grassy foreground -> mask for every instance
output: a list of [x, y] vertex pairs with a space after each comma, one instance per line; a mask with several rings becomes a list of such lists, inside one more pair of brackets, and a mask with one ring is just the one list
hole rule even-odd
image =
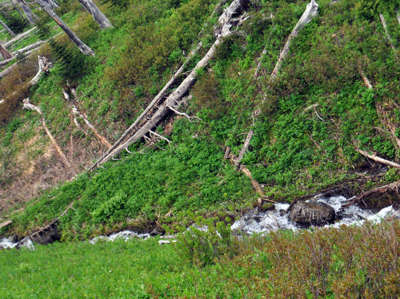
[[20, 250], [2, 251], [0, 255], [0, 298], [192, 298], [397, 298], [400, 294], [400, 222], [394, 222], [375, 226], [353, 227], [297, 233], [284, 232], [238, 241], [231, 240], [226, 248], [226, 236], [216, 242], [215, 235], [199, 233], [180, 239], [177, 245], [159, 245], [156, 239], [123, 242], [90, 244], [86, 242], [62, 243], [37, 247], [36, 251]]

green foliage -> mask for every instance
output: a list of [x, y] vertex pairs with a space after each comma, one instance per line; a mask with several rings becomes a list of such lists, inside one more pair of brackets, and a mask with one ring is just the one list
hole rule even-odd
[[182, 255], [182, 257], [186, 258], [194, 265], [201, 267], [214, 264], [219, 257], [226, 256], [233, 257], [237, 249], [234, 238], [231, 234], [230, 226], [222, 222], [218, 222], [215, 224], [211, 218], [206, 221], [199, 221], [200, 226], [192, 226], [178, 237], [177, 249]]

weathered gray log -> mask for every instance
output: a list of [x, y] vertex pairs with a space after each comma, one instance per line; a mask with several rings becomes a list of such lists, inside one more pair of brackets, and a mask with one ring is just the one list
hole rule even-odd
[[[318, 15], [318, 5], [315, 0], [311, 0], [311, 1], [307, 6], [301, 17], [290, 34], [285, 44], [283, 49], [281, 50], [280, 55], [276, 64], [273, 71], [270, 76], [270, 82], [273, 82], [276, 78], [278, 74], [281, 69], [283, 61], [287, 58], [290, 50], [290, 46], [292, 42], [298, 35], [303, 28], [312, 21], [312, 19]], [[240, 152], [239, 157], [235, 161], [235, 165], [239, 165], [244, 156], [244, 154], [247, 150], [249, 146], [251, 140], [254, 135], [254, 129], [253, 129], [255, 121], [261, 112], [259, 105], [253, 113], [253, 124], [248, 132], [247, 136]], [[266, 100], [265, 94], [260, 104], [263, 104]], [[260, 69], [259, 68], [257, 66], [256, 72], [257, 77]]]
[[12, 39], [6, 42], [4, 45], [7, 49], [9, 47], [18, 41], [19, 41], [27, 37], [36, 30], [36, 27], [34, 27], [16, 36]]
[[[202, 42], [199, 42], [195, 49], [194, 48], [186, 58], [184, 62], [178, 70], [174, 74], [171, 78], [164, 86], [161, 90], [154, 98], [151, 102], [128, 129], [125, 130], [118, 140], [114, 143], [112, 147], [108, 149], [98, 161], [93, 165], [91, 169], [94, 169], [97, 165], [99, 163], [122, 143], [127, 136], [132, 133], [132, 131], [136, 129], [139, 124], [143, 119], [152, 109], [158, 105], [160, 101], [164, 98], [167, 92], [170, 88], [175, 82], [182, 74], [187, 65], [191, 60], [198, 52], [202, 46]], [[213, 11], [210, 17], [211, 19], [218, 12], [227, 1], [228, 0], [221, 0]], [[208, 22], [207, 21], [199, 35], [201, 35], [205, 27], [207, 27]]]
[[45, 41], [38, 41], [34, 43], [16, 51], [15, 51], [12, 53], [14, 57], [15, 56], [18, 55], [23, 54], [30, 51], [39, 48], [43, 43], [44, 45]]
[[109, 28], [113, 27], [110, 21], [109, 20], [96, 5], [92, 0], [79, 0], [79, 1], [84, 8], [91, 14], [95, 21], [99, 24], [101, 28]]
[[48, 59], [46, 57], [42, 56], [38, 56], [38, 70], [35, 76], [31, 79], [30, 84], [30, 86], [36, 85], [40, 80], [43, 75], [49, 71], [49, 69], [52, 65]]
[[311, 0], [311, 1], [307, 6], [304, 12], [292, 31], [289, 36], [282, 51], [281, 50], [280, 56], [271, 75], [271, 80], [274, 80], [281, 68], [283, 62], [286, 58], [289, 52], [291, 43], [298, 35], [301, 30], [309, 23], [311, 22], [314, 17], [318, 15], [318, 5], [315, 0]]
[[224, 39], [232, 34], [231, 28], [240, 20], [233, 18], [242, 12], [248, 4], [248, 1], [240, 0], [234, 0], [219, 18], [219, 28], [216, 33], [217, 37], [214, 43], [203, 58], [200, 60], [190, 73], [182, 82], [175, 91], [170, 94], [166, 99], [151, 116], [149, 120], [134, 133], [135, 134], [125, 142], [114, 148], [108, 155], [104, 156], [89, 169], [92, 170], [105, 163], [125, 149], [130, 145], [143, 137], [153, 128], [158, 124], [169, 111], [169, 107], [176, 108], [180, 105], [180, 101], [194, 83], [198, 75], [198, 71], [206, 66], [215, 55], [217, 51], [217, 47], [222, 43]]
[[42, 8], [57, 24], [68, 36], [76, 45], [82, 53], [86, 55], [90, 55], [94, 56], [95, 55], [94, 51], [83, 42], [80, 39], [61, 19], [51, 8], [49, 4], [44, 0], [36, 0], [36, 1]]
[[392, 38], [388, 29], [388, 28], [385, 17], [384, 16], [381, 12], [379, 15], [381, 22], [382, 25], [384, 29], [385, 36], [389, 43], [391, 47], [394, 52], [394, 53], [397, 57], [397, 51], [394, 45], [393, 38]]
[[1, 44], [0, 45], [0, 53], [4, 60], [7, 60], [13, 57], [11, 53]]
[[1, 20], [0, 19], [0, 24], [13, 38], [16, 34], [7, 26], [7, 24]]
[[24, 13], [26, 18], [29, 22], [31, 25], [35, 24], [38, 19], [38, 18], [32, 11], [28, 5], [24, 0], [17, 0], [18, 3], [21, 7]]
[[81, 118], [87, 126], [92, 132], [99, 140], [100, 142], [108, 148], [111, 148], [112, 145], [110, 143], [105, 137], [100, 134], [96, 128], [89, 120], [86, 114], [79, 109], [79, 107], [77, 99], [76, 91], [75, 89], [71, 89], [71, 93], [72, 97], [70, 95], [65, 88], [63, 91], [64, 98], [66, 101], [71, 107], [71, 111], [74, 118], [74, 122], [78, 128], [82, 129], [86, 134], [86, 132], [81, 127], [78, 122], [77, 118]]
[[40, 116], [42, 125], [46, 133], [54, 146], [62, 161], [66, 167], [72, 169], [74, 173], [75, 172], [73, 169], [71, 164], [64, 153], [54, 137], [51, 133], [47, 126], [44, 116], [40, 108], [30, 103], [29, 98], [26, 98], [23, 102], [23, 109], [30, 110], [37, 112]]

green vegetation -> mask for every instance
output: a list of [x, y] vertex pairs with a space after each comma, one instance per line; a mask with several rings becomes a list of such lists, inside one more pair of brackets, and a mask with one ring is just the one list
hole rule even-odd
[[[1, 272], [0, 297], [5, 298], [69, 298], [73, 297], [124, 298], [276, 298], [395, 298], [400, 292], [398, 282], [400, 278], [399, 247], [400, 227], [398, 222], [384, 225], [347, 228], [296, 233], [283, 232], [271, 235], [266, 238], [257, 237], [243, 241], [232, 241], [228, 248], [232, 248], [233, 244], [235, 249], [213, 257], [216, 248], [224, 248], [230, 237], [225, 235], [220, 243], [203, 241], [219, 240], [214, 234], [198, 233], [191, 237], [186, 237], [186, 244], [182, 240], [176, 245], [160, 245], [154, 240], [91, 244], [87, 242], [57, 243], [47, 246], [40, 246], [33, 252], [24, 249], [0, 252]], [[199, 263], [193, 256], [211, 257], [206, 264]]]
[[[63, 33], [54, 37], [60, 31], [42, 12], [38, 32], [14, 46], [13, 51], [38, 40], [53, 37], [39, 52], [54, 61], [54, 68], [32, 89], [26, 84], [36, 71], [36, 57], [22, 60], [14, 73], [0, 80], [0, 98], [7, 100], [0, 108], [0, 220], [10, 219], [14, 222], [0, 233], [23, 236], [44, 226], [71, 207], [59, 221], [62, 242], [35, 250], [5, 251], [0, 253], [0, 297], [109, 297], [128, 298], [177, 297], [288, 298], [339, 297], [391, 298], [399, 294], [399, 223], [298, 233], [281, 232], [261, 238], [235, 240], [221, 222], [210, 233], [196, 232], [183, 234], [177, 245], [160, 247], [156, 240], [92, 244], [77, 241], [127, 228], [148, 230], [154, 227], [183, 232], [199, 216], [227, 223], [258, 201], [250, 180], [237, 170], [224, 155], [228, 147], [233, 155], [238, 155], [250, 127], [254, 126], [255, 134], [243, 161], [271, 200], [288, 201], [340, 184], [348, 185], [358, 191], [400, 179], [400, 172], [368, 161], [357, 152], [357, 148], [375, 153], [385, 159], [400, 162], [399, 125], [400, 30], [396, 17], [397, 1], [319, 1], [319, 15], [293, 40], [290, 53], [275, 81], [268, 79], [285, 41], [304, 10], [307, 1], [253, 1], [248, 10], [249, 18], [236, 34], [229, 37], [219, 46], [217, 55], [203, 71], [190, 91], [191, 99], [179, 109], [194, 117], [190, 120], [179, 116], [171, 116], [161, 122], [156, 130], [172, 142], [145, 140], [129, 147], [130, 154], [124, 153], [92, 174], [84, 172], [106, 149], [91, 132], [85, 132], [75, 126], [68, 103], [63, 98], [62, 89], [67, 86], [77, 88], [79, 107], [102, 135], [112, 143], [134, 121], [201, 40], [203, 46], [186, 68], [186, 73], [199, 61], [214, 41], [213, 30], [219, 15], [210, 17], [219, 0], [106, 0], [97, 2], [115, 27], [102, 31], [77, 1], [60, 1], [59, 15], [96, 53], [95, 57], [84, 57]], [[21, 109], [21, 99], [27, 96], [40, 107], [49, 128], [72, 165], [71, 169], [62, 164], [42, 128], [39, 114]], [[384, 13], [394, 49], [390, 46], [378, 14]], [[261, 104], [261, 112], [254, 124], [253, 111]], [[258, 80], [253, 75], [261, 58], [261, 71]], [[372, 83], [372, 90], [364, 86], [366, 77]], [[378, 171], [384, 174], [370, 180]]]
[[[244, 161], [270, 198], [287, 201], [354, 178], [366, 167], [365, 159], [356, 152], [356, 147], [376, 152], [381, 157], [397, 161], [399, 153], [386, 125], [399, 123], [399, 116], [390, 110], [398, 99], [399, 89], [396, 79], [400, 73], [396, 55], [384, 41], [383, 29], [377, 16], [370, 20], [357, 13], [361, 9], [356, 1], [340, 1], [333, 6], [327, 1], [320, 1], [320, 15], [293, 42], [291, 54], [285, 62], [278, 80], [271, 84], [267, 75], [273, 67], [286, 38], [304, 9], [304, 2], [260, 1], [249, 9], [250, 19], [242, 26], [243, 34], [231, 36], [218, 50], [218, 56], [202, 74], [192, 90], [193, 98], [184, 109], [202, 120], [192, 122], [182, 119], [160, 125], [159, 133], [163, 134], [162, 125], [172, 126], [171, 145], [160, 143], [155, 147], [132, 146], [130, 150], [138, 153], [121, 157], [122, 161], [110, 163], [93, 176], [83, 175], [73, 182], [45, 192], [27, 206], [24, 212], [14, 216], [13, 231], [21, 234], [41, 226], [57, 216], [73, 201], [75, 207], [62, 220], [64, 239], [79, 238], [105, 231], [111, 231], [137, 221], [142, 222], [175, 223], [191, 217], [192, 213], [206, 215], [211, 208], [224, 214], [251, 205], [255, 198], [249, 180], [237, 172], [223, 156], [227, 146], [237, 155], [252, 120], [252, 112], [262, 97], [267, 97], [261, 115], [255, 125], [255, 135]], [[109, 140], [114, 140], [135, 118], [169, 78], [174, 69], [184, 60], [183, 52], [187, 53], [202, 39], [204, 48], [191, 64], [200, 58], [212, 41], [212, 25], [217, 20], [208, 17], [217, 1], [202, 0], [180, 1], [146, 1], [132, 0], [119, 5], [108, 1], [102, 7], [115, 25], [113, 29], [100, 31], [90, 16], [77, 5], [71, 6], [63, 17], [86, 43], [96, 51], [96, 57], [85, 57], [62, 35], [41, 51], [48, 52], [52, 48], [56, 66], [31, 93], [32, 102], [39, 104], [52, 131], [76, 167], [82, 170], [102, 151], [94, 136], [84, 134], [72, 124], [68, 106], [62, 98], [61, 88], [67, 83], [77, 85], [81, 108]], [[43, 167], [58, 169], [56, 156], [47, 161], [36, 158], [46, 152], [46, 136], [41, 134], [36, 138], [39, 118], [36, 114], [17, 110], [13, 122], [26, 125], [2, 127], [1, 155], [10, 166], [21, 154], [34, 164], [34, 175], [41, 176]], [[262, 75], [257, 82], [252, 78], [257, 61], [264, 46], [267, 53], [262, 60]], [[3, 171], [1, 184], [5, 189], [21, 171], [15, 166], [16, 172]], [[374, 86], [373, 91], [364, 87], [358, 69], [362, 69]], [[398, 172], [392, 171], [378, 183], [399, 179]], [[27, 149], [24, 144], [31, 139], [36, 140], [35, 146]], [[387, 19], [391, 29], [397, 21], [394, 17]], [[74, 139], [82, 146], [71, 151]], [[387, 107], [380, 115], [378, 104]], [[393, 36], [398, 43], [399, 35], [393, 30]], [[61, 179], [66, 175], [56, 171]], [[42, 34], [46, 25], [40, 25]], [[176, 215], [172, 219], [163, 215]]]

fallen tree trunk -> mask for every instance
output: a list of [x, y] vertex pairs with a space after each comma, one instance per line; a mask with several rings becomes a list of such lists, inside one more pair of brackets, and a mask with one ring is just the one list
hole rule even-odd
[[29, 98], [26, 98], [23, 102], [23, 108], [29, 110], [31, 110], [37, 112], [40, 116], [42, 125], [45, 131], [51, 142], [55, 148], [65, 166], [70, 169], [76, 174], [76, 173], [72, 167], [71, 163], [69, 161], [54, 137], [51, 133], [47, 126], [45, 119], [41, 110], [39, 107], [34, 105], [30, 103]]
[[400, 180], [383, 186], [381, 186], [373, 189], [362, 193], [354, 198], [344, 205], [344, 207], [350, 206], [356, 204], [361, 207], [367, 209], [376, 210], [378, 211], [388, 206], [392, 205], [396, 205], [396, 208], [400, 208]]
[[8, 60], [8, 59], [12, 58], [12, 56], [10, 52], [1, 44], [0, 45], [0, 53], [4, 60]]
[[100, 142], [108, 148], [111, 148], [112, 145], [110, 143], [105, 137], [101, 135], [95, 127], [88, 119], [86, 114], [80, 111], [76, 96], [76, 91], [71, 92], [73, 97], [64, 89], [63, 92], [64, 98], [71, 107], [71, 111], [74, 118], [74, 122], [77, 126], [77, 127], [81, 129], [86, 133], [80, 126], [78, 121], [77, 118], [81, 118], [87, 126], [92, 132], [99, 140]]
[[21, 7], [26, 17], [26, 18], [31, 25], [35, 24], [38, 19], [38, 17], [34, 14], [30, 8], [26, 3], [24, 0], [17, 0], [18, 3]]
[[51, 7], [46, 1], [42, 0], [36, 0], [37, 2], [42, 8], [57, 24], [67, 35], [75, 44], [83, 54], [87, 55], [91, 55], [93, 56], [95, 55], [94, 51], [83, 42], [82, 42], [76, 34], [63, 22], [59, 16], [55, 13]]
[[47, 41], [38, 41], [21, 49], [17, 50], [12, 53], [14, 57], [15, 56], [20, 55], [30, 51], [38, 48]]
[[113, 27], [110, 21], [109, 20], [96, 5], [92, 0], [79, 0], [79, 1], [84, 8], [91, 14], [95, 21], [99, 24], [101, 28], [109, 28]]
[[[292, 31], [289, 36], [281, 52], [273, 71], [270, 76], [270, 82], [275, 81], [276, 77], [282, 66], [283, 61], [285, 60], [288, 55], [290, 50], [290, 46], [293, 40], [297, 37], [300, 32], [307, 24], [311, 22], [313, 18], [317, 16], [318, 12], [318, 5], [315, 0], [311, 0], [311, 2], [307, 6], [304, 12]], [[240, 152], [239, 157], [235, 159], [235, 165], [239, 166], [248, 148], [252, 138], [254, 135], [254, 129], [253, 129], [255, 121], [261, 112], [259, 105], [253, 113], [253, 124], [248, 132], [244, 143]], [[255, 73], [255, 76], [258, 76], [259, 70], [258, 66]], [[265, 95], [260, 103], [263, 104], [266, 100]]]
[[[150, 117], [148, 113], [157, 101], [155, 99], [148, 107], [147, 112], [142, 113], [140, 118], [144, 118], [145, 115], [149, 116], [149, 120], [139, 127], [139, 120], [134, 123], [138, 128], [134, 134], [125, 142], [120, 141], [122, 138], [117, 141], [118, 146], [113, 146], [111, 150], [94, 164], [90, 169], [91, 171], [111, 159], [132, 144], [140, 139], [159, 123], [164, 116], [170, 111], [169, 106], [175, 109], [179, 107], [181, 99], [194, 83], [198, 75], [198, 71], [206, 66], [211, 59], [215, 56], [217, 48], [223, 41], [224, 39], [232, 34], [231, 28], [241, 22], [239, 19], [235, 19], [235, 15], [239, 15], [244, 11], [248, 4], [248, 0], [234, 0], [228, 8], [224, 12], [219, 19], [219, 28], [216, 33], [217, 37], [214, 43], [203, 58], [199, 61], [190, 73], [182, 82], [175, 91], [170, 94], [167, 98], [156, 110]], [[175, 81], [174, 76], [170, 81], [171, 85]], [[163, 88], [159, 95], [163, 95], [163, 90], [167, 90], [167, 88]], [[122, 135], [125, 139], [130, 132]], [[184, 68], [181, 67], [180, 72], [182, 72]]]
[[[192, 50], [186, 58], [184, 62], [180, 67], [174, 74], [161, 90], [154, 98], [150, 103], [129, 128], [125, 130], [118, 140], [116, 141], [108, 151], [104, 153], [102, 157], [95, 163], [91, 169], [97, 168], [97, 165], [101, 164], [102, 160], [107, 156], [121, 144], [129, 134], [130, 134], [136, 129], [138, 129], [138, 125], [149, 112], [156, 107], [165, 96], [167, 92], [170, 88], [183, 73], [187, 65], [198, 52], [202, 46], [202, 42], [199, 42], [195, 49]], [[221, 0], [217, 5], [213, 11], [210, 17], [211, 19], [217, 13], [228, 0]], [[203, 28], [199, 35], [200, 37], [207, 24], [203, 26]]]
[[300, 32], [307, 24], [311, 22], [314, 17], [318, 15], [318, 5], [315, 0], [311, 0], [311, 2], [307, 5], [306, 9], [290, 34], [280, 54], [280, 56], [271, 75], [270, 80], [274, 80], [281, 68], [283, 62], [288, 55], [292, 41], [297, 37]]
[[30, 84], [30, 86], [36, 85], [40, 80], [40, 79], [44, 73], [47, 73], [49, 69], [52, 65], [45, 56], [38, 56], [38, 70], [37, 74], [33, 77], [29, 84]]
[[7, 26], [7, 24], [0, 19], [0, 24], [13, 38], [16, 34]]
[[370, 154], [367, 152], [360, 149], [356, 149], [356, 151], [360, 153], [362, 155], [374, 161], [382, 164], [400, 169], [400, 164], [387, 160], [377, 156], [374, 154]]
[[394, 45], [393, 39], [392, 38], [389, 32], [385, 17], [384, 16], [381, 12], [379, 15], [381, 23], [384, 29], [385, 36], [389, 43], [397, 58], [397, 51]]
[[27, 37], [37, 29], [38, 28], [34, 27], [16, 36], [12, 39], [6, 42], [4, 45], [7, 49], [9, 47], [18, 41], [19, 41]]

